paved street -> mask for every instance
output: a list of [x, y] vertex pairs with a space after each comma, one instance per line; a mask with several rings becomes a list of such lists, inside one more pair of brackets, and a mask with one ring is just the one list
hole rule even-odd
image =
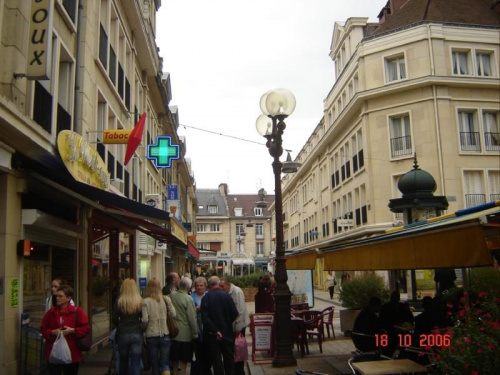
[[[320, 353], [318, 343], [311, 339], [309, 343], [310, 354], [300, 359], [300, 354], [294, 347], [294, 353], [297, 359], [297, 366], [288, 368], [273, 368], [271, 364], [255, 364], [250, 360], [247, 363], [246, 375], [271, 375], [294, 374], [297, 369], [322, 373], [330, 375], [337, 374], [351, 374], [347, 364], [351, 351], [354, 350], [351, 339], [344, 337], [340, 330], [339, 308], [341, 309], [337, 294], [331, 302], [327, 291], [315, 289], [315, 304], [313, 308], [320, 310], [334, 303], [335, 307], [334, 320], [334, 327], [336, 335], [336, 339], [331, 338], [326, 340], [323, 344], [323, 353]], [[81, 364], [80, 375], [99, 375], [106, 374], [112, 354], [111, 349], [104, 343], [103, 347], [96, 352], [87, 356]], [[247, 340], [250, 359], [251, 357], [251, 349], [252, 345], [250, 332], [247, 330]], [[250, 314], [254, 312], [254, 302], [247, 302], [247, 308]], [[143, 375], [149, 374], [151, 372], [143, 371]], [[259, 353], [259, 358], [264, 358], [262, 354]]]

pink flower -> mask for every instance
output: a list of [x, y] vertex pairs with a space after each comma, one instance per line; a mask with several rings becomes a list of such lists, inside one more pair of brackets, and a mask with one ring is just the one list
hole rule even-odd
[[482, 352], [482, 351], [479, 347], [476, 352], [479, 354], [483, 353]]
[[495, 345], [491, 342], [488, 343], [488, 347], [491, 351], [492, 350], [495, 348]]
[[479, 372], [475, 370], [471, 372], [471, 375], [479, 375]]
[[467, 343], [470, 343], [472, 341], [470, 337], [470, 336], [467, 337], [463, 340]]
[[500, 323], [497, 321], [495, 321], [491, 323], [492, 328], [500, 328]]
[[482, 299], [483, 298], [486, 296], [486, 292], [482, 291], [484, 292], [480, 292], [478, 295], [478, 298]]

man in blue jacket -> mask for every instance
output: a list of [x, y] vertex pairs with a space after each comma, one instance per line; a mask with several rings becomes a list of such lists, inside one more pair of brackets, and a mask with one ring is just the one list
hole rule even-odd
[[203, 298], [201, 302], [201, 314], [203, 325], [204, 346], [210, 352], [210, 356], [214, 371], [214, 375], [234, 375], [234, 341], [233, 322], [238, 316], [238, 311], [231, 296], [219, 288], [220, 279], [216, 276], [211, 276], [208, 281], [209, 292]]

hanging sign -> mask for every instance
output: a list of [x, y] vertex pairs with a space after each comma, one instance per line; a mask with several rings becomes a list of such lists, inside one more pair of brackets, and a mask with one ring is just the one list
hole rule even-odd
[[116, 129], [109, 129], [103, 131], [103, 143], [106, 144], [126, 144], [130, 141], [129, 140], [132, 130]]
[[105, 163], [97, 152], [85, 139], [75, 132], [68, 130], [64, 130], [58, 133], [57, 143], [59, 154], [67, 169], [76, 180], [104, 190], [108, 190], [110, 185], [110, 177]]
[[53, 0], [31, 0], [30, 26], [28, 44], [28, 51], [26, 77], [33, 80], [46, 80], [50, 79], [50, 75], [52, 51], [52, 39], [53, 11], [54, 7]]
[[171, 168], [171, 160], [178, 160], [180, 155], [179, 150], [179, 145], [172, 144], [170, 136], [156, 136], [156, 143], [148, 145], [147, 159], [154, 161], [153, 162], [156, 168]]

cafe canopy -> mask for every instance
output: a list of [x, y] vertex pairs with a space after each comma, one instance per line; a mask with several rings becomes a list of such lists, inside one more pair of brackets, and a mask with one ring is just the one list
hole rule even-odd
[[392, 229], [382, 234], [368, 238], [326, 246], [317, 251], [295, 252], [287, 255], [287, 269], [313, 269], [317, 257], [324, 257], [324, 270], [387, 270], [410, 269], [456, 268], [484, 266], [493, 264], [493, 254], [500, 252], [500, 200], [464, 210]]

